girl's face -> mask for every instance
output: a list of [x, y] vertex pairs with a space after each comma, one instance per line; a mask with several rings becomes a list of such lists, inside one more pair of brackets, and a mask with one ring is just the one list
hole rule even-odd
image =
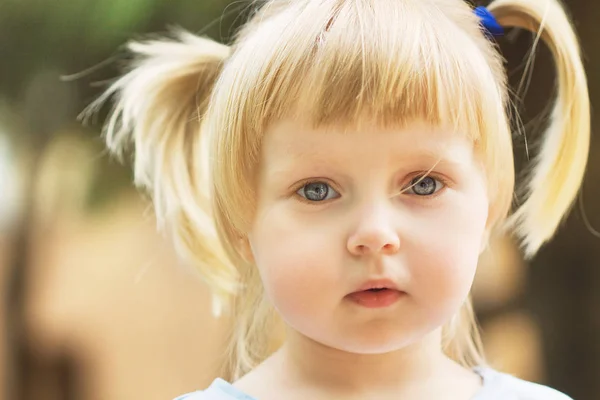
[[[381, 353], [397, 349], [415, 342], [445, 323], [456, 313], [467, 296], [473, 280], [480, 252], [485, 243], [488, 202], [485, 174], [469, 140], [459, 135], [416, 122], [401, 130], [384, 130], [371, 127], [349, 130], [311, 129], [294, 120], [285, 120], [271, 127], [264, 138], [258, 192], [257, 213], [248, 239], [268, 297], [289, 327], [308, 338], [328, 346], [355, 353]], [[352, 295], [373, 281], [391, 289]]]

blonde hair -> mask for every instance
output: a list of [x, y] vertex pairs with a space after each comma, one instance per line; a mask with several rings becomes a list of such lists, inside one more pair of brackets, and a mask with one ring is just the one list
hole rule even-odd
[[[490, 226], [496, 229], [513, 229], [522, 242], [525, 254], [531, 257], [552, 235], [573, 203], [583, 179], [589, 144], [590, 119], [587, 85], [575, 33], [565, 12], [556, 0], [495, 0], [488, 8], [504, 27], [520, 27], [537, 34], [551, 49], [557, 67], [557, 97], [542, 144], [528, 176], [523, 202], [509, 216], [514, 190], [514, 176], [509, 97], [503, 60], [494, 41], [488, 40], [472, 10], [461, 0], [281, 0], [264, 2], [241, 29], [230, 47], [179, 30], [174, 38], [131, 43], [128, 48], [136, 55], [129, 71], [86, 111], [90, 113], [109, 97], [115, 95], [115, 107], [104, 129], [108, 146], [116, 155], [133, 146], [136, 184], [151, 192], [160, 226], [169, 230], [182, 256], [195, 267], [214, 293], [216, 305], [232, 304], [233, 329], [224, 377], [233, 381], [253, 368], [275, 350], [283, 337], [273, 337], [281, 323], [266, 298], [256, 269], [240, 249], [252, 222], [255, 199], [254, 179], [264, 132], [269, 125], [280, 118], [298, 116], [316, 126], [355, 124], [366, 118], [382, 125], [401, 126], [417, 118], [450, 128], [471, 138], [486, 165], [491, 203]], [[479, 335], [470, 300], [443, 330], [443, 346], [446, 353], [466, 367], [484, 363]]]

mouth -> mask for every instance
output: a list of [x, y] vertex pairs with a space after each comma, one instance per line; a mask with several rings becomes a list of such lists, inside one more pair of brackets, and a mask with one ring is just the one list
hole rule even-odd
[[372, 291], [377, 292], [375, 291], [390, 290], [399, 290], [398, 286], [392, 280], [386, 279], [381, 279], [379, 280], [371, 280], [366, 282], [362, 285], [356, 289], [356, 292], [368, 291]]
[[363, 307], [370, 308], [383, 308], [388, 307], [395, 303], [407, 293], [399, 290], [396, 284], [390, 280], [374, 280], [365, 283], [356, 290], [348, 295], [347, 298], [356, 304]]
[[347, 298], [357, 305], [367, 308], [385, 308], [391, 306], [407, 294], [406, 293], [393, 289], [382, 288], [380, 289], [371, 289], [355, 292], [347, 296]]

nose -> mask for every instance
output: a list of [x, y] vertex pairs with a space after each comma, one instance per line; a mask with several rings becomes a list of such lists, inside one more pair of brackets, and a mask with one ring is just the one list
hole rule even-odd
[[383, 211], [380, 207], [364, 214], [360, 219], [358, 225], [348, 238], [347, 247], [349, 252], [353, 255], [359, 256], [366, 255], [390, 255], [398, 252], [400, 245], [400, 238], [392, 223], [391, 216]]

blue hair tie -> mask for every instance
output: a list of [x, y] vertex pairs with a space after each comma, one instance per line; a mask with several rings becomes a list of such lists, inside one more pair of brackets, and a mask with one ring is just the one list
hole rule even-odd
[[487, 8], [483, 6], [479, 6], [474, 9], [474, 13], [480, 18], [480, 22], [486, 31], [487, 34], [493, 37], [496, 36], [501, 36], [504, 34], [504, 30], [502, 26], [498, 23], [496, 19], [493, 15]]

